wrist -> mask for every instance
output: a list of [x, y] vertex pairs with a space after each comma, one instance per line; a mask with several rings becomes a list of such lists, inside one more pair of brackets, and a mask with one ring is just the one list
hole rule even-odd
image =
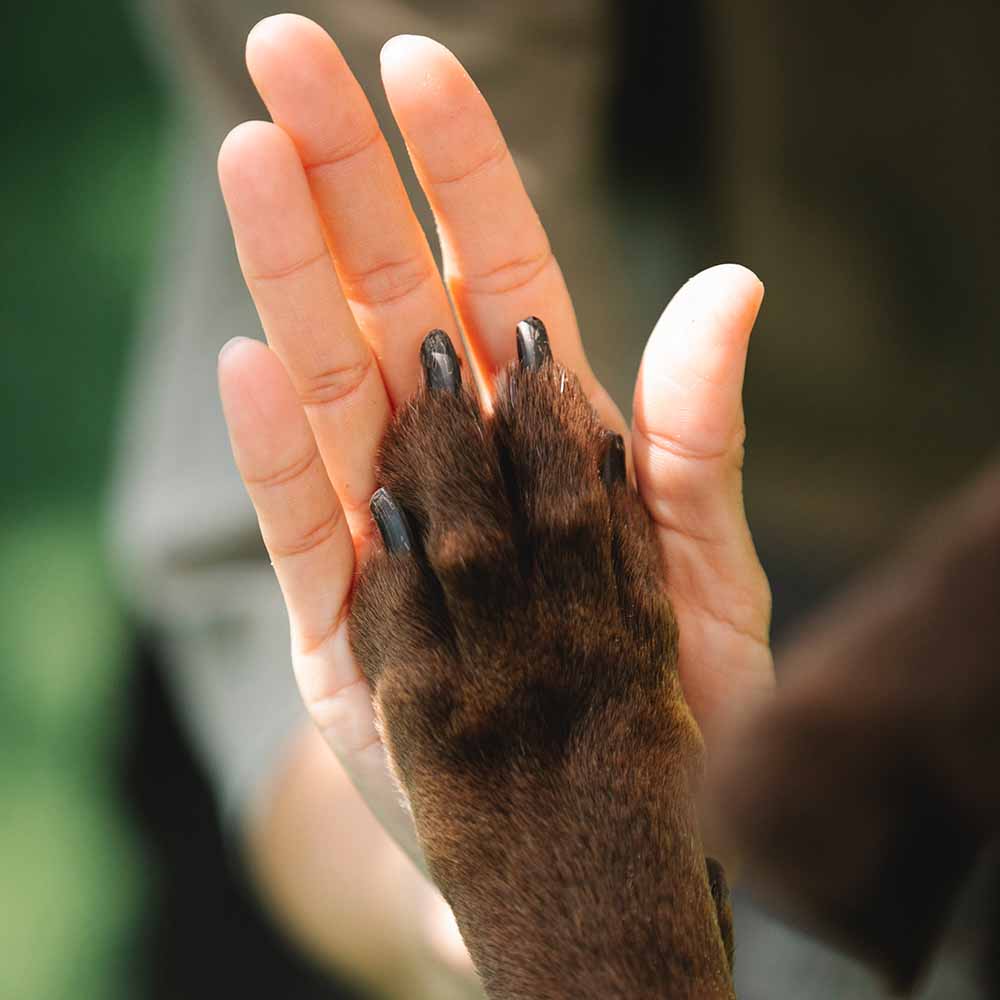
[[610, 723], [578, 738], [562, 760], [527, 764], [474, 782], [450, 781], [447, 793], [422, 795], [419, 783], [414, 786], [414, 815], [432, 874], [453, 907], [464, 938], [491, 997], [663, 996], [664, 983], [683, 983], [692, 997], [730, 997], [733, 990], [693, 808], [687, 757], [678, 755], [677, 727], [665, 725], [645, 756], [617, 742]]

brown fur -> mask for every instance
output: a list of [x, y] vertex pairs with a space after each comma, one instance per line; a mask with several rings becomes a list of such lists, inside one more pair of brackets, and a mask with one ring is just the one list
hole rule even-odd
[[380, 479], [407, 514], [415, 540], [414, 553], [373, 555], [359, 579], [351, 620], [352, 643], [373, 685], [387, 747], [409, 801], [430, 872], [450, 902], [489, 996], [497, 1000], [731, 997], [731, 918], [721, 866], [704, 858], [691, 804], [702, 767], [703, 745], [676, 678], [677, 633], [647, 515], [627, 482], [606, 488], [597, 470], [609, 440], [573, 375], [549, 361], [536, 373], [511, 366], [499, 379], [495, 414], [487, 421], [467, 388], [460, 396], [424, 390], [398, 414], [381, 450]]
[[783, 915], [878, 969], [899, 992], [916, 987], [974, 871], [983, 898], [962, 914], [950, 944], [970, 971], [982, 964], [991, 980], [983, 995], [1000, 998], [1000, 898], [991, 914], [989, 880], [1000, 865], [1000, 461], [994, 461], [986, 472], [906, 535], [905, 546], [859, 579], [807, 622], [780, 655], [782, 692], [728, 735], [716, 757], [709, 812], [717, 829], [741, 845], [749, 882]]

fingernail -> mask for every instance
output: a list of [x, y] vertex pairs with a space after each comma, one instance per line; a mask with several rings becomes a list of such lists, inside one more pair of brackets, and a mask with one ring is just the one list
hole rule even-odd
[[522, 368], [532, 371], [538, 371], [546, 361], [551, 360], [552, 356], [546, 329], [541, 320], [536, 317], [528, 317], [517, 324], [516, 335], [518, 360]]
[[626, 462], [623, 438], [621, 434], [609, 434], [603, 457], [601, 461], [600, 470], [601, 477], [605, 485], [609, 489], [617, 484], [626, 482]]
[[443, 391], [458, 395], [461, 388], [461, 377], [459, 361], [451, 341], [445, 332], [438, 328], [428, 333], [421, 344], [420, 358], [424, 371], [427, 388], [432, 391]]
[[220, 358], [232, 348], [241, 343], [248, 341], [250, 338], [243, 336], [234, 336], [225, 343], [220, 350], [218, 357]]
[[405, 515], [388, 490], [380, 488], [372, 496], [370, 502], [370, 510], [379, 530], [386, 549], [391, 554], [412, 552], [413, 548], [412, 539]]

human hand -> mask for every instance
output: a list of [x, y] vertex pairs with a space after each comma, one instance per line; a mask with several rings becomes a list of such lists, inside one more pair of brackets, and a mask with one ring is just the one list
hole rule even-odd
[[[410, 820], [400, 809], [372, 712], [369, 688], [349, 650], [346, 622], [356, 569], [373, 538], [368, 501], [375, 488], [375, 454], [393, 412], [419, 384], [418, 346], [428, 329], [441, 328], [460, 346], [452, 302], [466, 343], [466, 361], [486, 385], [513, 353], [513, 326], [528, 314], [545, 317], [555, 356], [575, 373], [606, 426], [624, 432], [623, 419], [587, 364], [566, 286], [489, 108], [451, 53], [429, 39], [401, 36], [386, 44], [381, 61], [387, 96], [435, 215], [442, 242], [445, 276], [441, 279], [365, 97], [329, 37], [301, 16], [281, 15], [258, 24], [248, 39], [247, 65], [275, 123], [246, 123], [231, 132], [220, 151], [219, 173], [241, 264], [271, 349], [251, 340], [229, 343], [219, 359], [220, 388], [236, 461], [255, 507], [289, 612], [295, 674], [309, 713], [384, 825], [419, 860]], [[749, 334], [763, 291], [753, 274], [729, 265], [705, 271], [686, 285], [668, 307], [649, 341], [637, 384], [630, 451], [637, 486], [653, 518], [669, 571], [667, 585], [680, 630], [680, 675], [687, 699], [710, 742], [718, 718], [772, 684], [772, 662], [768, 643], [769, 593], [741, 508], [742, 380]]]

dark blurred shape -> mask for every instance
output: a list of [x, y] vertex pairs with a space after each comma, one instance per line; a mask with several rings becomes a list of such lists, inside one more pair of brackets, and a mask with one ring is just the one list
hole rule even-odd
[[653, 0], [626, 0], [615, 5], [615, 16], [611, 21], [615, 47], [615, 70], [609, 104], [608, 157], [619, 181], [640, 182], [661, 193], [666, 189], [673, 195], [704, 192], [707, 182], [711, 106], [705, 5], [697, 0], [664, 3]]
[[751, 350], [746, 393], [749, 434], [745, 488], [756, 541], [769, 551], [792, 551], [805, 564], [833, 565], [840, 573], [891, 547], [922, 508], [973, 474], [997, 444], [995, 376], [1000, 360], [996, 276], [1000, 268], [1000, 205], [996, 193], [1000, 148], [995, 40], [1000, 30], [1000, 6], [988, 0], [963, 0], [954, 4], [803, 4], [780, 0], [716, 0], [703, 6], [709, 22], [712, 148], [710, 156], [723, 237], [719, 256], [746, 262], [768, 287]]
[[134, 647], [130, 699], [130, 725], [123, 758], [123, 791], [147, 848], [148, 859], [155, 872], [154, 903], [136, 937], [140, 956], [136, 976], [147, 1000], [277, 996], [297, 1000], [362, 1000], [362, 993], [313, 968], [278, 935], [250, 891], [246, 877], [238, 869], [240, 844], [223, 840], [216, 800], [180, 729], [162, 681], [163, 658], [153, 636], [139, 632]]
[[[778, 659], [787, 680], [777, 699], [747, 721], [716, 757], [709, 802], [714, 828], [746, 862], [748, 881], [799, 922], [879, 968], [898, 989], [909, 989], [926, 965], [968, 875], [1000, 832], [1000, 465], [1000, 461], [928, 520], [896, 557], [853, 587], [801, 630]], [[980, 960], [995, 965], [1000, 943], [995, 901], [987, 898], [980, 921]]]

